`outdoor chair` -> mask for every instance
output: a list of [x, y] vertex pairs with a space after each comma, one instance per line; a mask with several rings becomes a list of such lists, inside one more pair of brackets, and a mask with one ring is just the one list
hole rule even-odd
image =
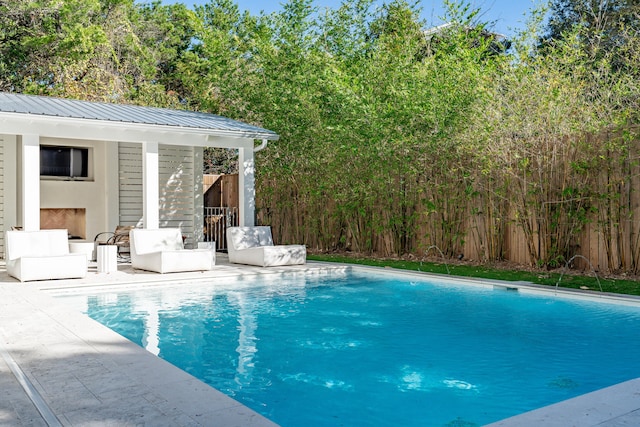
[[69, 253], [68, 231], [63, 229], [27, 231], [8, 230], [5, 234], [5, 250], [6, 270], [9, 275], [21, 281], [79, 278], [85, 277], [87, 273], [87, 256], [82, 253]]
[[211, 249], [185, 249], [181, 231], [177, 228], [168, 228], [164, 229], [131, 229], [130, 234], [130, 244], [131, 264], [134, 268], [162, 273], [211, 270], [214, 265], [214, 254]]
[[118, 225], [114, 232], [102, 232], [97, 234], [94, 238], [94, 246], [93, 259], [96, 259], [98, 245], [115, 245], [117, 248], [117, 257], [124, 260], [128, 260], [130, 249], [130, 241], [129, 232], [136, 227], [134, 226], [124, 226]]
[[305, 264], [306, 260], [306, 247], [303, 245], [274, 245], [270, 226], [255, 226], [251, 227], [230, 227], [226, 229], [229, 261], [235, 263], [260, 266], [264, 267], [290, 265]]

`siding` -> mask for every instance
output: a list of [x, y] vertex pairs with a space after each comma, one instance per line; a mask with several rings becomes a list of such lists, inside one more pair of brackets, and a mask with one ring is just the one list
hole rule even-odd
[[142, 152], [140, 144], [123, 143], [119, 143], [118, 155], [119, 163], [119, 225], [129, 225], [142, 226], [143, 209], [142, 200]]
[[[202, 214], [196, 211], [196, 203], [194, 195], [196, 188], [197, 175], [195, 167], [195, 148], [189, 147], [160, 145], [159, 150], [159, 187], [160, 227], [179, 227], [187, 237], [187, 244], [192, 244], [197, 241], [200, 230], [195, 230], [195, 218]], [[142, 226], [143, 207], [142, 202], [142, 152], [140, 144], [126, 143], [119, 143], [119, 224], [124, 225], [133, 225]], [[201, 194], [201, 186], [197, 188]], [[196, 192], [196, 196], [202, 195]]]
[[[168, 146], [164, 145], [159, 149], [160, 201], [160, 227], [179, 227], [187, 237], [189, 243], [194, 243], [194, 217], [196, 213], [194, 203], [194, 149], [189, 147]], [[203, 192], [199, 187], [199, 193]]]

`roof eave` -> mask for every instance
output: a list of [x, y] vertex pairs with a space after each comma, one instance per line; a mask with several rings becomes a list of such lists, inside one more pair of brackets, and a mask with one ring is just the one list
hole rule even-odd
[[[91, 128], [95, 132], [95, 128], [114, 129], [123, 131], [117, 134], [107, 134], [92, 139], [122, 141], [122, 132], [130, 131], [136, 134], [145, 133], [203, 136], [208, 140], [213, 137], [234, 138], [277, 141], [279, 137], [276, 133], [270, 132], [227, 130], [176, 126], [156, 124], [145, 124], [83, 118], [73, 118], [45, 115], [40, 115], [28, 113], [0, 112], [0, 132], [17, 134], [36, 133], [46, 136], [57, 137], [63, 127], [73, 127], [79, 129]], [[41, 125], [41, 129], [30, 127], [25, 129], [24, 124], [35, 125]], [[14, 127], [8, 125], [15, 123]]]

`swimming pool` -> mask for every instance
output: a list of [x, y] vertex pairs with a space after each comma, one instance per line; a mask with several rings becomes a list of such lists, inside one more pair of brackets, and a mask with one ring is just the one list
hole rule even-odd
[[349, 273], [308, 276], [297, 274], [238, 279], [207, 284], [199, 283], [129, 289], [95, 289], [57, 296], [119, 333], [284, 426], [386, 425], [463, 426], [480, 425], [640, 376], [640, 344], [636, 338], [640, 322], [640, 307], [635, 307], [533, 295], [422, 278], [356, 269]]

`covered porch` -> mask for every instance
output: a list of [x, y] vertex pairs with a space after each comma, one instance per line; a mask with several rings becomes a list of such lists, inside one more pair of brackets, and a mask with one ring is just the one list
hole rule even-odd
[[[0, 223], [5, 230], [18, 225], [26, 231], [50, 227], [43, 210], [55, 211], [57, 216], [79, 215], [75, 222], [87, 223], [73, 234], [90, 241], [97, 232], [113, 230], [120, 224], [149, 228], [175, 226], [187, 228], [191, 245], [202, 240], [203, 227], [202, 174], [202, 154], [204, 146], [239, 150], [239, 224], [253, 226], [255, 213], [254, 153], [265, 147], [268, 141], [279, 139], [274, 132], [212, 114], [126, 105], [108, 104], [34, 96], [0, 93], [0, 137], [4, 149], [0, 153], [0, 165], [4, 179], [1, 190]], [[42, 164], [41, 147], [69, 149], [77, 163], [64, 172], [52, 171], [58, 164]]]

